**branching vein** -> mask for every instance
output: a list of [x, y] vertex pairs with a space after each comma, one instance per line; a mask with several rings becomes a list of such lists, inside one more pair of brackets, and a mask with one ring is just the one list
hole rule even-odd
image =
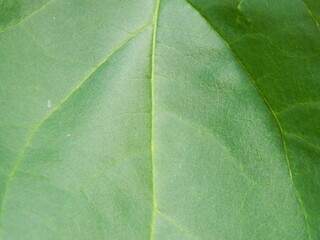
[[238, 56], [236, 52], [230, 45], [223, 36], [207, 19], [193, 4], [191, 4], [190, 0], [184, 0], [197, 11], [212, 29], [215, 32], [220, 36], [221, 40], [223, 40], [227, 46], [233, 54], [238, 63], [242, 66], [243, 69], [262, 98], [270, 111], [276, 122], [277, 126], [278, 126], [280, 135], [284, 150], [284, 154], [285, 156], [288, 169], [291, 183], [295, 191], [296, 196], [302, 212], [305, 221], [308, 238], [311, 240], [310, 226], [309, 225], [308, 220], [308, 216], [302, 200], [294, 183], [292, 173], [291, 167], [288, 154], [287, 146], [284, 135], [284, 131], [276, 114], [271, 107], [271, 106], [252, 76], [244, 65], [240, 58]]
[[[150, 24], [139, 29], [134, 33], [128, 37], [128, 38], [121, 42], [121, 44], [116, 48], [102, 61], [82, 80], [79, 83], [57, 106], [51, 111], [47, 114], [47, 116], [34, 127], [31, 132], [17, 160], [16, 161], [12, 171], [9, 175], [6, 184], [6, 188], [3, 195], [2, 202], [0, 209], [0, 221], [2, 216], [2, 215], [6, 200], [7, 197], [8, 187], [12, 179], [20, 165], [24, 157], [26, 152], [30, 145], [35, 135], [41, 126], [49, 119], [61, 108], [64, 103], [68, 101], [73, 94], [79, 90], [88, 79], [102, 66], [108, 61], [108, 59], [121, 49], [132, 39], [140, 33], [144, 31], [146, 28], [150, 26]], [[2, 227], [0, 230], [0, 235], [2, 232]]]

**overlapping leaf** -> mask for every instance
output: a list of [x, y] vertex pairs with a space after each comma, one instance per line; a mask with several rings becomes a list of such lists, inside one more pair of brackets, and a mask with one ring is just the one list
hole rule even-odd
[[239, 0], [160, 0], [112, 1], [94, 0], [8, 1], [0, 2], [0, 79], [1, 83], [0, 194], [0, 240], [53, 239], [153, 240], [216, 239], [320, 239], [320, 151], [319, 105], [320, 81], [320, 4], [315, 0], [257, 0], [253, 1]]

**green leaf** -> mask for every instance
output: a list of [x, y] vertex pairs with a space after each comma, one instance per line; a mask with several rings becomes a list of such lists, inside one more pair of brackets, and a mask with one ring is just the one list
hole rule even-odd
[[110, 0], [2, 0], [0, 4], [0, 204], [0, 240], [7, 240], [132, 240], [237, 240], [294, 240], [320, 240], [320, 2], [316, 0]]

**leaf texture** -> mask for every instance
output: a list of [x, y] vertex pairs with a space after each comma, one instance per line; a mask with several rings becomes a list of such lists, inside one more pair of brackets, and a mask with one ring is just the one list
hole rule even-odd
[[66, 239], [125, 240], [216, 240], [283, 239], [316, 240], [320, 238], [320, 109], [319, 105], [320, 81], [320, 3], [316, 0], [134, 0], [92, 0], [0, 1], [0, 130], [0, 240]]

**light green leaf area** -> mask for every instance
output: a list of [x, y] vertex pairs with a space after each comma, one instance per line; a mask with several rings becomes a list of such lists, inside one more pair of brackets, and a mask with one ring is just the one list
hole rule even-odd
[[320, 2], [316, 0], [90, 0], [1, 0], [0, 5], [0, 224], [0, 240], [253, 240], [320, 240]]

